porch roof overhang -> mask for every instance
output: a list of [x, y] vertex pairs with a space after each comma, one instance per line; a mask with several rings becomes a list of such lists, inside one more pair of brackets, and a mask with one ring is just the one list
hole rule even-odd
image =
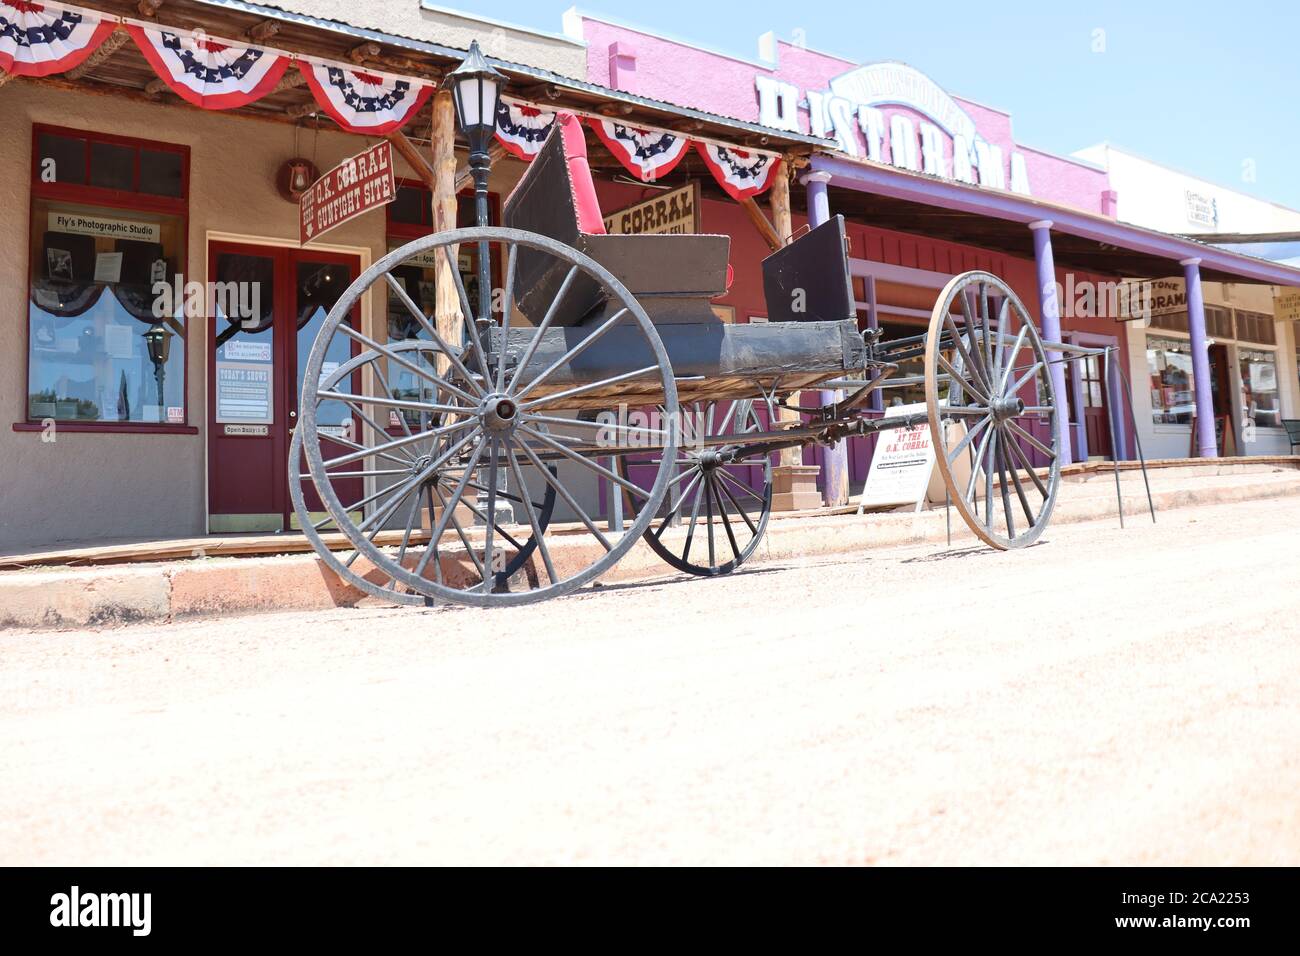
[[1055, 265], [1128, 278], [1157, 278], [1181, 275], [1180, 261], [1199, 258], [1202, 278], [1211, 281], [1300, 286], [1300, 269], [1245, 255], [1182, 236], [1171, 235], [1011, 192], [963, 184], [878, 163], [818, 152], [811, 157], [809, 169], [830, 174], [831, 212], [843, 212], [870, 225], [984, 247], [1027, 258], [1034, 256], [1030, 223], [1050, 219]]

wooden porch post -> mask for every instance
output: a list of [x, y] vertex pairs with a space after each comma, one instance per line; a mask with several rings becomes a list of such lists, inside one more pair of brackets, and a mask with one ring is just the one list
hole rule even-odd
[[[455, 229], [457, 222], [455, 135], [455, 117], [452, 93], [446, 90], [439, 90], [434, 96], [432, 112], [433, 118], [431, 139], [434, 186], [432, 198], [433, 227], [436, 232]], [[454, 348], [461, 341], [462, 319], [459, 300], [448, 261], [440, 258], [435, 276], [435, 325], [440, 335]], [[438, 360], [438, 373], [445, 374], [449, 363], [446, 358], [440, 356]], [[457, 257], [454, 249], [451, 258]]]
[[[816, 465], [804, 466], [800, 448], [783, 449], [773, 476], [773, 511], [792, 511], [820, 507], [822, 503], [818, 493], [816, 481], [819, 469]], [[791, 163], [786, 159], [769, 192], [773, 227], [781, 244], [788, 243], [794, 231], [791, 209], [790, 190]], [[777, 423], [798, 422], [799, 414], [789, 410], [777, 409]]]

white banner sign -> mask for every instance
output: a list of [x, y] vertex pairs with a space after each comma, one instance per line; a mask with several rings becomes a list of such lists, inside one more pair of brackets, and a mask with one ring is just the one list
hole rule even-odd
[[53, 232], [129, 239], [152, 242], [159, 242], [161, 238], [161, 226], [157, 223], [142, 221], [111, 218], [63, 211], [50, 211], [48, 215], [48, 229]]
[[[879, 438], [859, 505], [866, 507], [893, 505], [916, 504], [926, 495], [935, 461], [935, 454], [930, 428], [925, 421], [917, 425], [882, 432]], [[890, 407], [885, 412], [885, 418], [903, 417], [927, 412], [925, 403]]]

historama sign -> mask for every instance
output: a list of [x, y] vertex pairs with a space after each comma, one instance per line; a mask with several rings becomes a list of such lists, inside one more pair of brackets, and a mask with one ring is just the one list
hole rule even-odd
[[392, 202], [396, 195], [396, 183], [391, 154], [391, 144], [386, 140], [344, 161], [321, 176], [300, 198], [300, 241], [304, 244], [318, 238], [324, 233], [369, 211]]

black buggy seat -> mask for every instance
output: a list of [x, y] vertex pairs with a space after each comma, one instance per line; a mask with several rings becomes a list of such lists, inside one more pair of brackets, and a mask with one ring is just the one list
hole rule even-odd
[[[505, 202], [504, 225], [553, 238], [591, 257], [615, 275], [639, 302], [655, 324], [720, 323], [709, 301], [727, 291], [730, 237], [723, 235], [606, 234], [600, 219], [581, 126], [576, 117], [561, 112], [543, 146]], [[540, 321], [568, 271], [567, 265], [541, 252], [519, 248], [517, 263], [517, 300], [520, 310], [534, 323]], [[584, 278], [573, 284], [552, 324], [559, 326], [577, 326], [600, 321], [610, 308], [595, 283]]]

